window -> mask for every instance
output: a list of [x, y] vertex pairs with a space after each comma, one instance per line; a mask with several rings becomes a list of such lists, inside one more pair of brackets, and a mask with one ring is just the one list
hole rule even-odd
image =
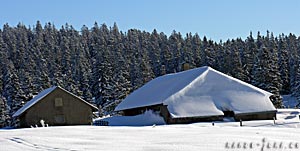
[[64, 115], [56, 115], [54, 118], [55, 122], [61, 124], [65, 123], [65, 119]]
[[63, 103], [62, 98], [55, 98], [55, 107], [62, 107], [63, 105]]

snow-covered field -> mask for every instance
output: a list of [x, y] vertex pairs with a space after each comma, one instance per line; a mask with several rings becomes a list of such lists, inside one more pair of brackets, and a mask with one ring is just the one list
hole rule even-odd
[[300, 135], [299, 110], [279, 110], [278, 119], [274, 125], [273, 120], [267, 121], [253, 121], [243, 122], [243, 127], [239, 127], [239, 122], [217, 122], [213, 127], [211, 123], [197, 123], [185, 125], [137, 126], [76, 126], [56, 127], [34, 128], [22, 129], [0, 130], [0, 150], [3, 151], [49, 150], [53, 151], [60, 150], [74, 151], [89, 150], [129, 150], [127, 151], [142, 150], [150, 151], [155, 150], [193, 150], [197, 151], [204, 150], [233, 150], [231, 151], [241, 150], [300, 150]]

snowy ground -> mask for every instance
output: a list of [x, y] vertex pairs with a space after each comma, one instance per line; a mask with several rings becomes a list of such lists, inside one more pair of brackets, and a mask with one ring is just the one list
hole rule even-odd
[[130, 151], [139, 150], [144, 150], [148, 151], [157, 150], [193, 150], [197, 151], [204, 150], [277, 150], [300, 150], [300, 131], [299, 114], [300, 110], [280, 110], [275, 126], [272, 120], [268, 121], [253, 121], [243, 122], [243, 127], [239, 127], [239, 122], [217, 122], [213, 127], [211, 123], [199, 123], [183, 125], [139, 126], [76, 126], [56, 127], [0, 130], [0, 150], [8, 151], [45, 150], [49, 150], [53, 151], [60, 150], [74, 151], [85, 150], [126, 150]]

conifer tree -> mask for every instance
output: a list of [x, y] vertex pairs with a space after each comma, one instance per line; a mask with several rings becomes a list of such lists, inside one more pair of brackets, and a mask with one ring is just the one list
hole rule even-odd
[[242, 64], [244, 64], [243, 68], [245, 72], [244, 72], [247, 77], [245, 80], [245, 82], [252, 83], [254, 76], [253, 71], [251, 70], [255, 69], [253, 67], [255, 62], [258, 49], [254, 39], [252, 35], [252, 32], [250, 32], [250, 34], [247, 38], [245, 42], [245, 49], [242, 55]]
[[284, 39], [283, 35], [281, 35], [279, 36], [278, 49], [278, 53], [279, 61], [278, 59], [279, 69], [280, 73], [282, 82], [282, 88], [280, 93], [284, 95], [285, 94], [289, 94], [290, 92], [290, 75], [289, 70], [290, 72], [289, 61], [289, 56], [287, 48], [287, 44], [285, 40]]
[[194, 59], [193, 58], [194, 62], [194, 66], [196, 67], [200, 67], [202, 66], [201, 62], [202, 60], [202, 56], [204, 56], [200, 53], [202, 53], [201, 48], [202, 42], [198, 34], [196, 33], [192, 38], [192, 51], [194, 52], [192, 52]]
[[174, 30], [170, 37], [169, 38], [169, 47], [171, 51], [172, 49], [172, 55], [173, 53], [169, 67], [170, 68], [174, 70], [173, 72], [177, 72], [181, 71], [180, 69], [183, 62], [183, 58], [181, 57], [183, 53], [183, 48], [182, 50], [183, 44], [183, 39], [180, 33], [178, 33]]
[[[271, 100], [276, 107], [283, 107], [279, 91], [281, 87], [279, 69], [277, 48], [275, 47], [273, 38], [270, 39], [267, 35], [266, 40], [266, 47], [263, 41], [259, 41], [261, 47], [260, 47], [258, 55], [255, 62], [253, 72], [254, 70], [254, 77], [253, 81], [254, 85], [255, 85], [274, 94], [275, 95], [271, 97]], [[269, 48], [268, 46], [273, 46]]]
[[160, 34], [162, 41], [161, 48], [162, 50], [160, 54], [161, 66], [160, 65], [161, 75], [162, 75], [170, 73], [173, 73], [174, 72], [172, 62], [172, 57], [173, 55], [171, 51], [168, 43], [168, 39], [166, 35]]
[[149, 38], [150, 43], [146, 46], [148, 51], [147, 53], [149, 54], [149, 60], [150, 64], [155, 76], [160, 76], [161, 74], [161, 70], [160, 72], [161, 66], [160, 56], [161, 50], [160, 45], [161, 41], [160, 36], [155, 29], [154, 29]]
[[11, 123], [10, 120], [9, 113], [8, 115], [9, 109], [7, 105], [7, 103], [4, 97], [0, 97], [0, 128], [4, 127], [9, 126], [9, 123]]
[[5, 120], [6, 122], [5, 115], [5, 108], [6, 110], [4, 102], [1, 96], [0, 98], [0, 128], [4, 127], [5, 125]]

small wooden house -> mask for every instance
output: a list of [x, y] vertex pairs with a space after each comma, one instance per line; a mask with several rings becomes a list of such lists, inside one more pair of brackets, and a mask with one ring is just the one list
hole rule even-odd
[[37, 125], [41, 126], [40, 121], [43, 120], [47, 124], [51, 126], [70, 125], [86, 125], [91, 124], [93, 116], [93, 112], [98, 110], [96, 107], [77, 96], [62, 88], [58, 86], [55, 86], [50, 88], [46, 89], [41, 92], [31, 100], [29, 101], [13, 115], [14, 118], [18, 118], [20, 121], [20, 127], [28, 127]]
[[148, 110], [152, 110], [161, 115], [167, 124], [188, 123], [207, 121], [213, 121], [222, 120], [226, 117], [231, 117], [238, 121], [241, 120], [263, 120], [276, 118], [276, 113], [277, 111], [270, 100], [270, 98], [273, 94], [237, 79], [222, 73], [210, 67], [201, 67], [173, 74], [165, 75], [154, 79], [132, 93], [127, 97], [116, 107], [115, 111], [120, 111], [124, 116], [129, 116], [141, 114]]

